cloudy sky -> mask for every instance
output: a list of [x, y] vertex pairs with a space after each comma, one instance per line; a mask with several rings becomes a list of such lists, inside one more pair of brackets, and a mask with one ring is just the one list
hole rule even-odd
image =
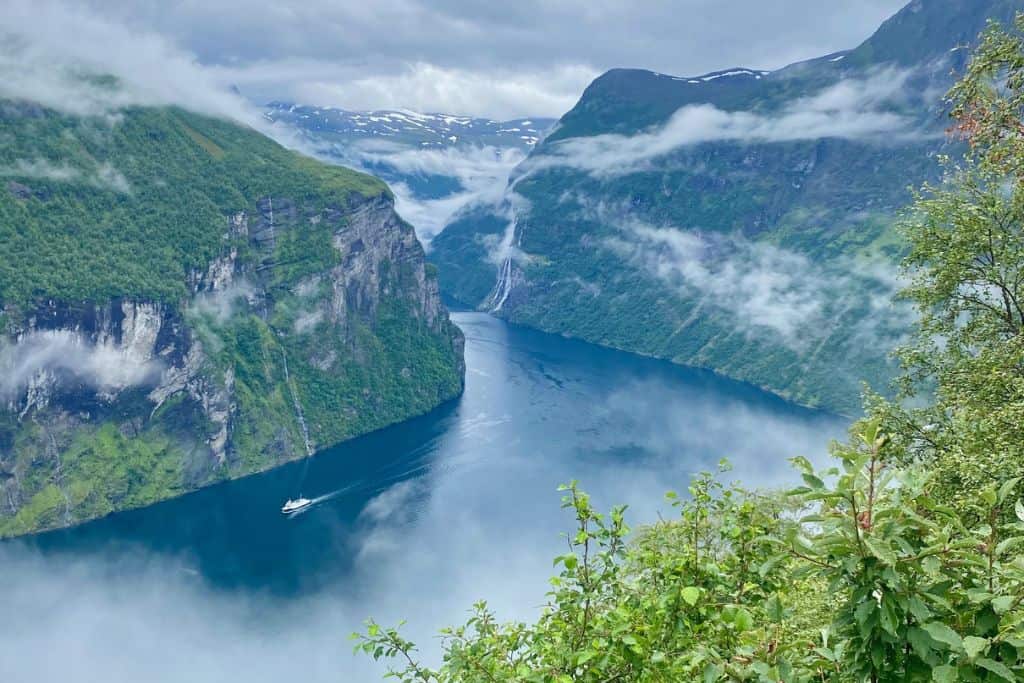
[[85, 51], [104, 50], [106, 60], [122, 60], [138, 73], [137, 54], [163, 57], [171, 66], [163, 68], [159, 57], [143, 62], [154, 82], [174, 76], [174, 65], [201, 68], [202, 81], [235, 86], [256, 103], [278, 98], [350, 108], [400, 108], [497, 117], [559, 115], [571, 107], [588, 81], [606, 69], [623, 65], [688, 76], [735, 65], [769, 69], [858, 44], [906, 0], [645, 0], [521, 0], [505, 3], [458, 0], [174, 0], [8, 0], [8, 30], [41, 35], [59, 45], [82, 42], [81, 27], [103, 28], [104, 42]]

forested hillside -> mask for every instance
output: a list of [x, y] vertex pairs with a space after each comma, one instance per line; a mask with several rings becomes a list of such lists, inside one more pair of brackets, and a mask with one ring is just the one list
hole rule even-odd
[[295, 154], [248, 127], [171, 108], [130, 108], [103, 116], [70, 116], [24, 101], [3, 101], [0, 110], [0, 362], [0, 537], [68, 525], [114, 511], [148, 504], [220, 480], [258, 471], [431, 409], [458, 394], [462, 385], [462, 340], [439, 299], [437, 283], [411, 227], [394, 214], [391, 192], [378, 179]]
[[882, 391], [897, 370], [885, 354], [908, 330], [914, 314], [890, 299], [900, 285], [895, 267], [903, 248], [892, 227], [901, 210], [911, 202], [910, 188], [939, 178], [935, 155], [962, 151], [943, 134], [946, 124], [938, 98], [964, 66], [967, 50], [990, 17], [1008, 22], [1023, 5], [1019, 0], [914, 0], [859, 47], [771, 71], [732, 68], [699, 76], [681, 77], [634, 69], [613, 69], [595, 80], [547, 138], [514, 173], [502, 202], [495, 206], [478, 206], [459, 215], [433, 242], [430, 257], [440, 268], [442, 289], [460, 301], [494, 311], [511, 321], [609, 346], [707, 368], [761, 386], [799, 403], [856, 415], [863, 381]]

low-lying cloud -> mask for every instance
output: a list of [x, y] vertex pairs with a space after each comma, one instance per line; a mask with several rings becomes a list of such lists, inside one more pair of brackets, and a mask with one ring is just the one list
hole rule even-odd
[[362, 164], [385, 164], [399, 173], [411, 176], [438, 176], [454, 180], [460, 189], [450, 194], [435, 198], [421, 196], [405, 182], [392, 183], [399, 213], [414, 226], [421, 241], [429, 249], [430, 241], [446, 227], [463, 209], [482, 204], [493, 204], [500, 199], [506, 188], [510, 172], [525, 159], [526, 153], [519, 149], [510, 147], [465, 146], [426, 150], [408, 149], [391, 153], [377, 149], [360, 152]]
[[768, 330], [793, 350], [805, 351], [808, 345], [830, 334], [834, 326], [831, 321], [852, 307], [863, 305], [876, 322], [886, 321], [898, 329], [907, 318], [909, 311], [893, 303], [893, 296], [900, 286], [897, 268], [879, 261], [844, 258], [824, 262], [813, 261], [805, 255], [766, 243], [749, 241], [737, 235], [710, 234], [664, 225], [653, 225], [625, 212], [616, 212], [600, 205], [592, 214], [598, 220], [617, 229], [616, 234], [603, 240], [602, 246], [676, 291], [684, 298], [695, 298], [704, 306], [728, 312], [742, 331]]
[[190, 305], [190, 312], [197, 314], [212, 316], [219, 323], [224, 323], [246, 304], [254, 298], [257, 292], [256, 288], [247, 279], [241, 279], [229, 282], [221, 288], [197, 294]]
[[604, 242], [606, 247], [671, 285], [695, 293], [702, 299], [710, 301], [714, 307], [725, 308], [750, 326], [772, 330], [788, 341], [797, 342], [801, 330], [811, 322], [821, 318], [824, 310], [825, 278], [811, 268], [807, 257], [766, 244], [740, 242], [716, 244], [695, 234], [669, 228], [656, 228], [636, 220], [628, 220], [618, 224], [628, 236], [609, 238]]
[[150, 383], [158, 379], [163, 366], [160, 362], [140, 355], [129, 348], [122, 348], [108, 342], [93, 343], [76, 332], [65, 330], [49, 330], [28, 333], [14, 342], [0, 347], [0, 395], [9, 399], [21, 392], [43, 372], [54, 377], [66, 374], [100, 391], [109, 392]]
[[[377, 140], [347, 145], [325, 144], [315, 136], [300, 136], [296, 131], [297, 145], [307, 153], [333, 163], [340, 163], [387, 177], [396, 198], [396, 208], [401, 216], [414, 226], [418, 237], [429, 252], [431, 240], [465, 209], [479, 205], [498, 204], [506, 189], [510, 172], [526, 158], [526, 152], [518, 148], [489, 145], [454, 145], [442, 148], [423, 149], [383, 140]], [[440, 192], [426, 192], [413, 185], [428, 184], [432, 179], [454, 184], [455, 190]], [[274, 127], [283, 132], [284, 126], [279, 123]]]
[[553, 167], [573, 167], [598, 176], [617, 176], [642, 170], [654, 161], [686, 146], [717, 141], [763, 143], [830, 138], [843, 138], [887, 141], [912, 139], [922, 136], [915, 119], [893, 110], [894, 104], [903, 101], [910, 72], [887, 69], [862, 79], [845, 79], [813, 95], [792, 101], [776, 114], [751, 111], [726, 111], [708, 103], [683, 106], [664, 124], [652, 130], [631, 135], [609, 134], [566, 139], [549, 146], [543, 155], [531, 159], [523, 168], [525, 174]]
[[12, 165], [0, 168], [0, 177], [9, 177], [27, 179], [40, 179], [55, 182], [82, 183], [101, 189], [109, 190], [124, 194], [131, 193], [131, 187], [125, 176], [113, 165], [106, 162], [100, 163], [90, 172], [69, 165], [65, 162], [55, 163], [42, 158], [35, 159], [18, 159]]

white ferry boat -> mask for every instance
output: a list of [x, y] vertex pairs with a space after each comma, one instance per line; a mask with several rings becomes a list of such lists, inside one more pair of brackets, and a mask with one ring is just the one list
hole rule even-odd
[[289, 514], [306, 508], [312, 505], [313, 501], [307, 498], [299, 497], [298, 499], [294, 500], [289, 499], [284, 505], [280, 511], [284, 514]]

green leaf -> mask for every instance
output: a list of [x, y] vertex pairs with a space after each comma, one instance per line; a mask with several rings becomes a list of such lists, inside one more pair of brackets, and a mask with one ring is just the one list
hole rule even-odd
[[1013, 547], [1024, 544], [1024, 537], [1013, 537], [1004, 540], [998, 544], [995, 549], [995, 556], [1000, 557]]
[[784, 616], [784, 609], [781, 601], [778, 595], [772, 595], [765, 603], [765, 614], [772, 623], [781, 623]]
[[814, 551], [814, 546], [811, 540], [802, 534], [796, 534], [793, 539], [796, 544], [800, 546], [804, 549], [810, 551]]
[[995, 505], [997, 501], [997, 494], [994, 488], [988, 487], [981, 491], [981, 496], [982, 500], [990, 506]]
[[578, 565], [578, 557], [574, 554], [570, 553], [562, 556], [556, 557], [554, 561], [554, 565], [561, 563], [564, 565], [567, 570], [572, 570]]
[[989, 642], [987, 639], [974, 636], [968, 636], [963, 639], [963, 646], [969, 658], [973, 660], [974, 659], [988, 648]]
[[1014, 602], [1014, 596], [1000, 596], [993, 599], [991, 603], [993, 610], [998, 614], [1002, 614], [1008, 611]]
[[957, 669], [955, 667], [948, 665], [942, 665], [932, 669], [932, 680], [938, 683], [957, 683], [958, 679]]
[[1021, 480], [1020, 476], [1010, 479], [1003, 483], [999, 490], [998, 499], [999, 504], [1001, 505], [1005, 502], [1009, 495]]
[[1020, 499], [1015, 504], [1015, 513], [1020, 521], [1024, 522], [1024, 503], [1022, 503]]
[[963, 647], [963, 642], [960, 636], [951, 628], [945, 624], [940, 622], [931, 622], [922, 626], [922, 627], [935, 641], [947, 645], [952, 649], [959, 652]]
[[803, 473], [802, 477], [805, 483], [813, 489], [819, 490], [825, 488], [825, 485], [823, 481], [815, 475], [807, 473]]
[[693, 606], [696, 604], [700, 597], [702, 591], [697, 587], [693, 586], [689, 586], [682, 589], [680, 594], [682, 598], [688, 605]]
[[921, 599], [915, 596], [911, 596], [907, 602], [907, 608], [916, 620], [921, 623], [925, 623], [931, 618], [932, 614], [931, 610], [925, 605]]
[[896, 555], [882, 542], [875, 539], [869, 535], [865, 535], [863, 540], [865, 545], [872, 555], [888, 565], [895, 565], [897, 561]]
[[873, 600], [862, 600], [856, 607], [854, 612], [857, 623], [861, 625], [865, 624], [872, 613], [873, 614], [877, 606], [876, 602]]
[[770, 558], [760, 565], [758, 572], [761, 577], [765, 577], [773, 569], [788, 558], [788, 555], [784, 554], [780, 554]]
[[703, 677], [705, 683], [713, 683], [719, 679], [723, 672], [723, 668], [719, 665], [712, 663], [708, 663], [706, 667], [704, 668]]
[[989, 671], [1004, 679], [1013, 683], [1017, 680], [1012, 671], [1002, 663], [986, 658], [979, 658], [974, 664]]
[[800, 456], [799, 456], [788, 459], [790, 463], [803, 474], [813, 474], [813, 466], [807, 458]]
[[752, 614], [744, 608], [739, 608], [736, 613], [734, 622], [738, 630], [742, 632], [752, 629], [754, 625], [754, 620]]
[[907, 639], [916, 654], [922, 659], [927, 660], [931, 655], [933, 642], [929, 635], [921, 628], [915, 626], [909, 628], [907, 632]]

